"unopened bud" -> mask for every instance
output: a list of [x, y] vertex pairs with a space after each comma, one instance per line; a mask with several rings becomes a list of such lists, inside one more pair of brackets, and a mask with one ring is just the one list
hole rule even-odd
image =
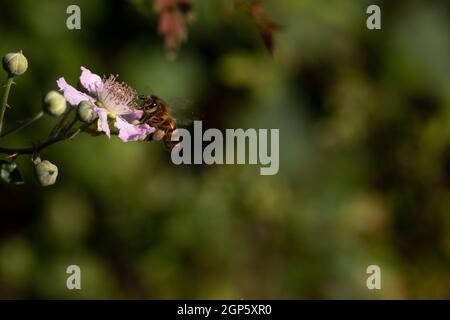
[[58, 167], [47, 160], [42, 160], [44, 161], [38, 161], [35, 165], [35, 171], [36, 177], [41, 186], [48, 186], [53, 185], [56, 181], [58, 174]]
[[78, 118], [82, 121], [86, 123], [90, 123], [91, 122], [97, 118], [97, 114], [93, 111], [92, 106], [86, 101], [82, 101], [78, 106], [77, 110]]
[[55, 116], [59, 116], [65, 113], [65, 112], [67, 108], [67, 104], [65, 99], [63, 95], [56, 91], [49, 91], [45, 96], [43, 100], [43, 107], [45, 112], [50, 115]]
[[4, 56], [2, 61], [4, 70], [11, 76], [17, 76], [21, 75], [26, 72], [26, 71], [28, 67], [28, 62], [26, 58], [22, 53], [20, 50], [19, 52], [13, 53], [9, 53]]

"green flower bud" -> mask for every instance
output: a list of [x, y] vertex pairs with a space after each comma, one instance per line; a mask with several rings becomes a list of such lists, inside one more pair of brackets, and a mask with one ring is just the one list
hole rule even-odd
[[22, 53], [20, 50], [19, 52], [6, 54], [3, 58], [3, 67], [6, 72], [11, 76], [17, 76], [21, 75], [26, 72], [26, 71], [28, 67], [28, 62], [26, 58]]
[[55, 116], [59, 116], [65, 113], [65, 112], [67, 108], [67, 104], [65, 99], [63, 95], [56, 91], [49, 91], [45, 96], [43, 100], [43, 107], [45, 112], [50, 115]]
[[89, 123], [96, 119], [97, 118], [97, 114], [93, 111], [92, 106], [86, 101], [82, 101], [78, 106], [77, 112], [78, 116], [79, 119], [84, 122]]
[[56, 181], [58, 174], [58, 167], [47, 160], [42, 160], [44, 161], [35, 161], [37, 162], [35, 166], [35, 172], [37, 179], [41, 186], [48, 186], [53, 185]]

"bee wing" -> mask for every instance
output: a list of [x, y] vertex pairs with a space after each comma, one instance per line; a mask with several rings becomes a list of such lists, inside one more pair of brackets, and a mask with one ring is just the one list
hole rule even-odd
[[188, 126], [192, 124], [196, 120], [198, 120], [202, 117], [199, 117], [194, 109], [195, 105], [192, 100], [185, 98], [180, 98], [176, 97], [171, 99], [170, 100], [169, 104], [171, 107], [172, 116], [176, 119], [177, 125], [182, 126]]
[[171, 107], [174, 111], [180, 114], [185, 113], [192, 111], [194, 104], [192, 100], [187, 98], [175, 97], [174, 97], [167, 101], [167, 102]]
[[176, 122], [178, 126], [189, 126], [196, 120], [198, 120], [199, 119], [195, 119], [195, 120], [190, 118], [176, 118]]

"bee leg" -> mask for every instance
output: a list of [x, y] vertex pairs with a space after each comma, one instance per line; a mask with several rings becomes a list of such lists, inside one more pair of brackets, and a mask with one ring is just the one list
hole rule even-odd
[[152, 140], [157, 141], [159, 141], [163, 139], [166, 133], [162, 130], [161, 129], [157, 129], [152, 135]]

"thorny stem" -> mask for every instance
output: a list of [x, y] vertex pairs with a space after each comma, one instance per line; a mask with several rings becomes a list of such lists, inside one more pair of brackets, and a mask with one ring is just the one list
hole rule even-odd
[[14, 76], [9, 75], [5, 85], [4, 84], [5, 89], [3, 95], [1, 104], [0, 109], [0, 134], [1, 134], [5, 112], [8, 105], [8, 102], [9, 94], [12, 84], [13, 84]]
[[74, 109], [75, 108], [71, 108], [67, 111], [66, 112], [61, 119], [57, 124], [52, 130], [50, 134], [50, 137], [54, 137], [58, 136], [66, 122], [69, 116], [72, 112]]
[[16, 156], [21, 155], [29, 154], [38, 153], [45, 148], [65, 139], [66, 138], [62, 136], [58, 136], [60, 137], [51, 138], [44, 142], [35, 146], [28, 147], [24, 148], [6, 148], [0, 147], [0, 153]]
[[44, 113], [45, 112], [41, 111], [33, 117], [24, 121], [16, 127], [2, 133], [0, 133], [0, 138], [2, 138], [12, 134], [28, 126], [34, 122], [40, 119], [44, 114]]
[[78, 120], [77, 116], [75, 115], [74, 119], [72, 119], [72, 120], [67, 126], [65, 129], [66, 132], [70, 131], [75, 124]]
[[22, 155], [39, 153], [44, 149], [58, 142], [74, 138], [78, 133], [86, 131], [94, 122], [84, 124], [72, 132], [65, 131], [63, 134], [58, 134], [57, 136], [49, 137], [45, 142], [35, 145], [29, 147], [21, 148], [8, 148], [0, 147], [0, 153], [7, 154], [11, 156], [16, 157]]

